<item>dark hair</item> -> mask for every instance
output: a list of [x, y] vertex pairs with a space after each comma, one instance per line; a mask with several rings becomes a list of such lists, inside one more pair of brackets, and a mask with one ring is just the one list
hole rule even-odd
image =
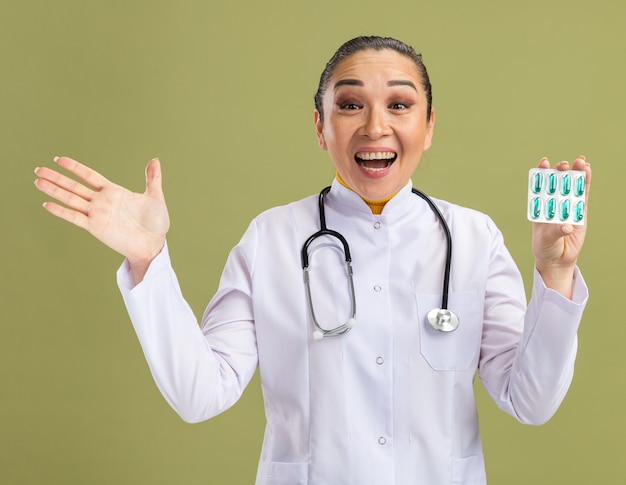
[[322, 99], [327, 87], [328, 82], [337, 65], [345, 59], [358, 52], [366, 50], [374, 50], [379, 51], [388, 49], [392, 50], [409, 58], [414, 62], [422, 79], [422, 86], [425, 91], [427, 102], [427, 119], [429, 122], [431, 113], [432, 101], [432, 88], [427, 70], [423, 62], [421, 54], [417, 53], [412, 47], [396, 39], [390, 37], [370, 36], [359, 36], [342, 44], [328, 62], [320, 78], [318, 89], [314, 97], [315, 107], [323, 122], [323, 114]]

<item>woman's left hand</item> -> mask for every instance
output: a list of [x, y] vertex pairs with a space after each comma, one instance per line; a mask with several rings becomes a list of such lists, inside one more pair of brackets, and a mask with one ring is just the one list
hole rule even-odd
[[[535, 265], [546, 286], [560, 292], [567, 298], [571, 298], [574, 269], [584, 242], [587, 226], [587, 207], [592, 171], [584, 156], [579, 156], [570, 167], [569, 162], [565, 161], [559, 163], [554, 167], [558, 170], [577, 170], [586, 172], [585, 203], [584, 225], [538, 223], [533, 223], [532, 249], [535, 259]], [[538, 164], [538, 168], [550, 168], [550, 162], [544, 157]]]

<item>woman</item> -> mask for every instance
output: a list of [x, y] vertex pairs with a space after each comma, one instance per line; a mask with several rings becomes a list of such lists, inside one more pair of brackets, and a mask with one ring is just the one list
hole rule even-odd
[[[117, 280], [155, 381], [166, 399], [186, 422], [204, 421], [235, 403], [259, 366], [268, 423], [257, 475], [257, 484], [485, 484], [485, 473], [473, 393], [475, 371], [498, 406], [524, 423], [542, 424], [556, 411], [570, 384], [576, 351], [576, 333], [588, 293], [575, 263], [585, 238], [585, 226], [534, 224], [533, 245], [536, 266], [531, 300], [527, 307], [521, 277], [503, 243], [502, 235], [487, 216], [440, 200], [436, 201], [454, 239], [448, 305], [461, 322], [455, 331], [441, 332], [428, 324], [427, 313], [441, 304], [447, 241], [440, 220], [425, 200], [413, 194], [411, 179], [423, 152], [431, 146], [435, 121], [429, 78], [420, 56], [407, 45], [390, 38], [361, 37], [345, 43], [330, 60], [319, 82], [314, 119], [319, 145], [330, 154], [337, 176], [321, 204], [328, 230], [342, 233], [318, 236], [302, 251], [303, 243], [322, 226], [317, 195], [267, 211], [255, 218], [227, 260], [218, 291], [206, 309], [201, 328], [184, 300], [168, 257], [166, 235], [169, 226], [158, 159], [148, 163], [146, 193], [133, 194], [70, 158], [56, 158], [58, 164], [84, 181], [81, 185], [48, 168], [37, 168], [37, 188], [66, 205], [45, 203], [46, 210], [83, 228], [126, 257]], [[586, 171], [588, 192], [592, 169], [582, 156], [571, 164], [562, 161], [556, 168]], [[349, 242], [355, 289], [350, 288], [341, 236]], [[302, 266], [308, 264], [309, 294], [302, 280]], [[543, 158], [538, 167], [550, 167]]]

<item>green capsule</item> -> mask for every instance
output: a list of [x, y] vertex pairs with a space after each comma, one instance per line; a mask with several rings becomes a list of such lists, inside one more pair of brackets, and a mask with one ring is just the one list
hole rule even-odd
[[543, 176], [541, 172], [536, 172], [533, 177], [532, 189], [534, 193], [540, 193], [542, 188], [543, 182]]
[[562, 201], [561, 205], [560, 214], [560, 219], [564, 221], [568, 219], [570, 215], [570, 201], [567, 199]]
[[582, 196], [585, 190], [585, 178], [582, 174], [576, 178], [575, 187], [575, 195], [578, 196]]
[[549, 194], [553, 194], [556, 192], [557, 186], [557, 177], [555, 173], [550, 173], [548, 177], [548, 182], [547, 191]]
[[539, 197], [535, 197], [532, 202], [532, 208], [531, 215], [533, 219], [537, 219], [540, 217], [541, 213], [541, 200]]
[[581, 200], [576, 203], [575, 207], [574, 220], [577, 222], [583, 221], [582, 220], [584, 216], [584, 202]]
[[567, 195], [570, 193], [571, 189], [571, 179], [570, 174], [565, 173], [562, 178], [561, 193], [563, 195]]
[[556, 204], [556, 199], [552, 198], [550, 198], [547, 203], [546, 210], [546, 218], [550, 220], [554, 218], [556, 212], [556, 208], [557, 202]]

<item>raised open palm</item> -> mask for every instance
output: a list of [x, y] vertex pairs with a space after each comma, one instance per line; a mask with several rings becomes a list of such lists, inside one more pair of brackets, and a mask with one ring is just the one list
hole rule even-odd
[[166, 234], [169, 228], [169, 218], [162, 189], [160, 164], [158, 159], [151, 160], [146, 168], [146, 191], [142, 194], [132, 192], [119, 185], [112, 183], [99, 173], [76, 161], [66, 157], [55, 158], [58, 165], [85, 183], [80, 183], [56, 171], [46, 167], [38, 167], [35, 171], [38, 178], [34, 183], [39, 190], [61, 203], [47, 202], [43, 205], [50, 213], [86, 230], [103, 243], [127, 258], [132, 267], [146, 267], [164, 246]]

